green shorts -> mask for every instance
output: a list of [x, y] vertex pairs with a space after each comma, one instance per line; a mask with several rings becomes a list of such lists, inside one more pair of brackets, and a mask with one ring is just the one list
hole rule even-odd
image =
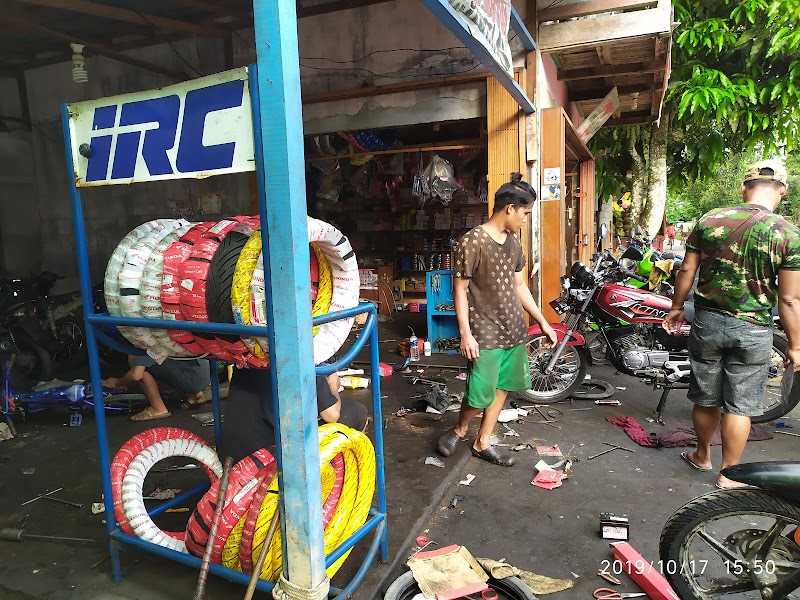
[[469, 361], [465, 397], [469, 406], [482, 409], [491, 405], [495, 398], [497, 389], [514, 392], [527, 390], [531, 388], [531, 379], [527, 352], [525, 344], [521, 344], [515, 347], [507, 349], [480, 349], [478, 361]]

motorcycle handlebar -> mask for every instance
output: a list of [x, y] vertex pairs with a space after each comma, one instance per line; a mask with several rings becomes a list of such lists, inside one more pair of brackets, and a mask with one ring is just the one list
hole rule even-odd
[[629, 270], [620, 268], [620, 270], [623, 274], [640, 282], [645, 282], [649, 280], [645, 277], [641, 276]]

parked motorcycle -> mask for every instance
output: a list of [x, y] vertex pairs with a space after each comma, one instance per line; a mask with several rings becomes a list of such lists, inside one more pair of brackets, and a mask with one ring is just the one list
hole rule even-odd
[[[565, 315], [563, 322], [551, 324], [559, 337], [554, 349], [544, 346], [545, 337], [538, 325], [529, 329], [530, 340], [527, 344], [532, 384], [531, 389], [519, 394], [536, 403], [554, 402], [567, 398], [581, 385], [591, 360], [591, 349], [582, 331], [593, 325], [598, 337], [605, 345], [607, 358], [618, 371], [639, 378], [656, 389], [663, 390], [656, 412], [657, 422], [663, 423], [662, 415], [670, 392], [674, 389], [688, 389], [690, 366], [687, 347], [694, 307], [692, 302], [686, 302], [687, 321], [677, 332], [669, 333], [660, 325], [672, 306], [670, 298], [621, 284], [628, 278], [644, 279], [632, 271], [635, 261], [624, 256], [618, 260], [608, 251], [596, 253], [592, 269], [578, 262], [572, 265], [569, 276], [562, 278], [563, 295], [549, 303], [559, 315]], [[786, 414], [800, 401], [800, 395], [782, 400], [780, 390], [787, 340], [774, 332], [768, 384], [763, 398], [764, 414], [751, 420], [756, 423], [770, 421]], [[599, 342], [594, 339], [595, 351]]]
[[730, 467], [721, 471], [724, 476], [756, 488], [715, 491], [696, 498], [678, 509], [665, 525], [660, 538], [660, 564], [664, 575], [682, 600], [709, 600], [728, 596], [781, 600], [800, 588], [800, 462], [763, 462]]

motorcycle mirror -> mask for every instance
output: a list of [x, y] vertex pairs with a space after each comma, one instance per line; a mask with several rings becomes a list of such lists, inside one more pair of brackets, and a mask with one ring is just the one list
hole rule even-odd
[[600, 226], [599, 231], [599, 235], [601, 238], [605, 238], [608, 233], [608, 227], [606, 223], [602, 223]]

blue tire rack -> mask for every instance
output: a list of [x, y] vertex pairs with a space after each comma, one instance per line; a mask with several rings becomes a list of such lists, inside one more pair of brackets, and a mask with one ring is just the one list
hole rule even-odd
[[[360, 303], [357, 307], [313, 318], [313, 326], [366, 313], [367, 319], [363, 329], [353, 345], [339, 361], [316, 367], [316, 375], [327, 375], [347, 366], [369, 341], [374, 443], [376, 458], [377, 508], [372, 508], [367, 522], [330, 554], [325, 557], [325, 568], [332, 564], [357, 543], [372, 534], [372, 540], [363, 562], [349, 583], [341, 589], [331, 587], [329, 597], [347, 598], [363, 580], [378, 555], [384, 563], [389, 557], [385, 489], [384, 456], [380, 384], [377, 310], [371, 303]], [[86, 340], [93, 389], [101, 389], [102, 384], [97, 341], [110, 342], [101, 328], [111, 326], [131, 326], [249, 336], [265, 336], [269, 339], [270, 355], [275, 357], [273, 319], [264, 327], [229, 324], [118, 317], [94, 313], [82, 199], [75, 181], [71, 145], [70, 115], [67, 104], [62, 104], [61, 111], [80, 284], [86, 328]], [[99, 458], [113, 581], [121, 580], [120, 551], [126, 547], [149, 553], [199, 569], [203, 558], [174, 551], [122, 532], [114, 514], [106, 417], [102, 400], [94, 403]], [[273, 293], [270, 266], [267, 204], [265, 198], [261, 119], [257, 66], [251, 65], [249, 69], [258, 189], [264, 263], [267, 315], [273, 315]], [[222, 427], [216, 360], [211, 360], [212, 399], [215, 441], [219, 442]], [[206, 483], [157, 506], [147, 513], [152, 517], [201, 494], [210, 486]], [[245, 585], [249, 583], [250, 575], [212, 563], [209, 573]], [[276, 360], [271, 360], [273, 396], [276, 405], [274, 414], [279, 415], [276, 382]], [[280, 431], [278, 427], [276, 433], [279, 446], [277, 453], [278, 473], [284, 473], [280, 443]], [[272, 591], [273, 583], [259, 579], [257, 590]], [[283, 539], [285, 544], [286, 519], [282, 518]], [[283, 480], [279, 478], [280, 492], [284, 496]], [[284, 569], [288, 554], [284, 550]], [[319, 481], [319, 463], [315, 473]]]

